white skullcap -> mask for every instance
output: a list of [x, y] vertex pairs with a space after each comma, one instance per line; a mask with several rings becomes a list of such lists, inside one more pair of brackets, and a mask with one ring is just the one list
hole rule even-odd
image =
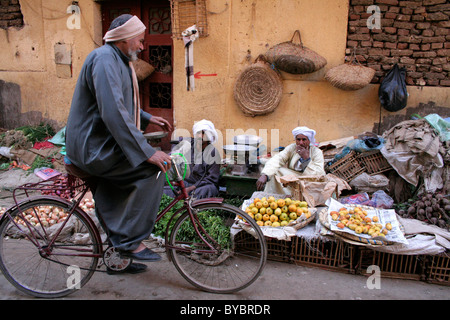
[[292, 133], [295, 139], [297, 135], [301, 134], [309, 138], [311, 144], [314, 144], [315, 142], [315, 134], [316, 134], [315, 130], [309, 128], [304, 126], [300, 127], [298, 127], [292, 130]]
[[218, 135], [214, 125], [211, 121], [203, 119], [203, 120], [197, 122], [193, 125], [193, 129], [192, 130], [194, 134], [194, 135], [204, 130], [210, 142], [213, 143], [218, 140]]

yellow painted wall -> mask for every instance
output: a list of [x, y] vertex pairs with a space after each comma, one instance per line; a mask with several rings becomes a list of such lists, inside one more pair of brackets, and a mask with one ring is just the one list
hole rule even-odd
[[[293, 142], [292, 129], [302, 124], [317, 130], [317, 141], [327, 141], [359, 134], [366, 131], [372, 131], [374, 124], [380, 121], [380, 105], [377, 92], [379, 85], [370, 85], [358, 91], [347, 92], [334, 88], [324, 78], [325, 73], [331, 68], [343, 63], [346, 49], [348, 0], [284, 0], [280, 1], [264, 0], [218, 1], [210, 0], [208, 4], [208, 10], [214, 13], [208, 15], [209, 36], [197, 40], [194, 44], [194, 72], [200, 71], [205, 74], [217, 73], [217, 77], [203, 77], [195, 81], [195, 92], [188, 92], [185, 86], [183, 41], [175, 40], [174, 70], [175, 74], [174, 96], [176, 128], [191, 128], [193, 122], [205, 118], [213, 121], [224, 136], [223, 144], [230, 144], [232, 137], [226, 136], [227, 129], [241, 129], [248, 134], [257, 134], [261, 132], [266, 144], [272, 149], [276, 146], [278, 136], [271, 137], [271, 129], [279, 129], [279, 144], [283, 146]], [[252, 118], [244, 115], [236, 104], [233, 97], [233, 87], [239, 74], [260, 55], [278, 43], [290, 40], [295, 29], [300, 30], [303, 44], [326, 58], [328, 62], [326, 67], [312, 74], [304, 75], [294, 75], [283, 73], [283, 98], [276, 110], [271, 114]], [[426, 103], [433, 100], [438, 106], [450, 107], [450, 88], [428, 87], [422, 88], [408, 87], [409, 94], [408, 107], [415, 107], [421, 102]], [[381, 119], [394, 113], [381, 109]], [[405, 109], [394, 114], [405, 113]]]
[[[10, 28], [6, 30], [0, 29], [1, 56], [0, 61], [0, 79], [19, 84], [21, 89], [22, 113], [30, 111], [41, 111], [44, 118], [55, 120], [62, 126], [66, 123], [75, 84], [82, 65], [88, 53], [96, 47], [94, 40], [101, 45], [101, 25], [100, 6], [91, 0], [78, 0], [81, 11], [80, 29], [68, 29], [67, 20], [72, 16], [65, 11], [72, 2], [57, 0], [20, 0], [21, 9], [24, 19], [24, 27], [20, 29]], [[71, 49], [72, 57], [72, 77], [67, 78], [58, 73], [55, 57], [54, 46], [58, 43], [66, 44]]]
[[[330, 68], [343, 63], [346, 49], [348, 0], [207, 0], [209, 36], [197, 40], [194, 44], [194, 72], [205, 74], [217, 74], [196, 79], [194, 92], [186, 90], [185, 80], [183, 40], [174, 39], [174, 115], [176, 128], [190, 131], [194, 122], [205, 118], [213, 121], [223, 138], [223, 144], [231, 143], [232, 133], [260, 134], [271, 149], [279, 145], [286, 145], [294, 141], [290, 130], [299, 125], [306, 125], [316, 130], [318, 142], [356, 135], [372, 130], [375, 123], [389, 115], [406, 113], [406, 109], [394, 114], [380, 109], [377, 92], [379, 85], [370, 85], [358, 91], [348, 92], [333, 88], [323, 77]], [[68, 30], [66, 23], [70, 15], [65, 12], [70, 2], [58, 0], [20, 0], [25, 26], [21, 29], [0, 30], [0, 43], [4, 44], [0, 53], [0, 79], [19, 84], [21, 88], [22, 112], [41, 111], [44, 117], [53, 119], [64, 125], [68, 115], [72, 95], [79, 72], [86, 57], [102, 40], [100, 4], [90, 0], [78, 0], [81, 11], [81, 29]], [[296, 29], [300, 30], [304, 45], [324, 56], [328, 62], [327, 66], [315, 73], [301, 76], [283, 73], [283, 97], [281, 103], [272, 114], [252, 118], [245, 116], [234, 101], [233, 88], [238, 75], [260, 55], [278, 43], [290, 40]], [[409, 94], [408, 107], [416, 107], [419, 103], [433, 101], [439, 106], [450, 107], [449, 88], [431, 87], [408, 87]], [[54, 46], [57, 42], [67, 44], [72, 49], [72, 78], [59, 78], [55, 59]], [[277, 134], [271, 134], [272, 130], [279, 130]]]

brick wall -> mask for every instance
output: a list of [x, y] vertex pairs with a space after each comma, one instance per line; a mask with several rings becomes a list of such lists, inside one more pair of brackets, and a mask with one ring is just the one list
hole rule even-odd
[[[407, 76], [406, 81], [408, 85], [435, 86], [450, 86], [450, 0], [412, 0], [408, 1], [388, 0], [350, 0], [346, 54], [348, 59], [354, 51], [361, 64], [371, 67], [377, 71], [371, 83], [380, 83], [385, 74], [396, 63], [407, 69]], [[374, 12], [367, 13], [367, 8], [372, 5], [380, 7], [381, 29], [368, 28], [367, 21], [372, 17]]]
[[19, 0], [0, 0], [0, 28], [5, 29], [12, 27], [23, 27], [23, 16], [21, 12]]

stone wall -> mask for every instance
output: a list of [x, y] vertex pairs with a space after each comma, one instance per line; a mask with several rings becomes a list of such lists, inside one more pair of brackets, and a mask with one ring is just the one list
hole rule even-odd
[[23, 21], [23, 17], [20, 6], [19, 0], [0, 0], [0, 28], [5, 29], [12, 27], [22, 27], [24, 23]]
[[[376, 70], [372, 83], [380, 83], [387, 71], [391, 69], [396, 62], [407, 70], [407, 75], [406, 79], [407, 85], [432, 86], [450, 86], [450, 0], [412, 0], [408, 1], [388, 0], [350, 0], [349, 11], [347, 45], [346, 55], [349, 60], [354, 51], [359, 62]], [[380, 9], [381, 28], [374, 28], [373, 24], [368, 27], [367, 20], [374, 21], [375, 12], [367, 9], [374, 4]]]

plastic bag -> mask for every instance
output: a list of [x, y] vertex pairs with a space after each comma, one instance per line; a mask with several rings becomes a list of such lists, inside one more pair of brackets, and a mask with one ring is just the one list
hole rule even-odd
[[364, 204], [366, 205], [377, 208], [389, 209], [393, 207], [394, 201], [389, 195], [382, 190], [378, 190], [372, 194], [372, 196], [371, 200]]
[[407, 103], [408, 96], [405, 79], [406, 75], [406, 68], [399, 68], [396, 63], [394, 66], [387, 74], [380, 85], [378, 93], [381, 104], [385, 109], [391, 112], [398, 111], [406, 107]]

